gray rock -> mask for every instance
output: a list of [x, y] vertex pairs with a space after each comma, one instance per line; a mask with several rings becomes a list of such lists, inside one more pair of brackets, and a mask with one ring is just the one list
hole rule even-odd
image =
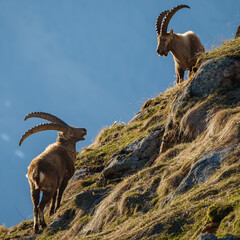
[[70, 182], [75, 181], [83, 177], [88, 168], [86, 167], [84, 168], [83, 168], [79, 170], [76, 171], [70, 181]]
[[228, 57], [220, 57], [222, 58], [217, 58], [211, 59], [205, 62], [196, 73], [192, 81], [190, 86], [191, 90], [191, 93], [195, 96], [201, 97], [210, 95], [211, 94], [217, 90], [225, 89], [233, 84], [230, 78], [225, 74], [224, 75], [223, 69], [225, 69], [232, 68], [232, 65], [235, 65], [236, 60], [232, 58]]
[[200, 240], [218, 240], [218, 239], [215, 235], [211, 234], [205, 234], [201, 236], [197, 239]]
[[175, 98], [172, 103], [172, 113], [173, 115], [176, 114], [177, 111], [182, 108], [186, 106], [191, 98], [193, 97], [191, 86], [192, 85], [187, 86], [183, 91], [184, 92], [179, 92], [177, 96]]
[[223, 238], [219, 238], [216, 236], [212, 234], [205, 234], [201, 236], [197, 239], [200, 240], [237, 240], [239, 239], [231, 235], [228, 236]]
[[162, 130], [156, 130], [152, 132], [147, 136], [129, 145], [114, 155], [105, 168], [104, 168], [102, 173], [105, 178], [117, 178], [122, 176], [125, 172], [130, 171], [134, 171], [138, 169], [142, 169], [146, 164], [147, 162], [158, 154], [161, 142]]
[[226, 159], [227, 154], [234, 150], [232, 149], [234, 148], [223, 148], [225, 149], [221, 149], [214, 152], [205, 152], [199, 159], [191, 168], [189, 173], [179, 186], [176, 191], [175, 194], [182, 194], [189, 190], [195, 185], [197, 185], [205, 182], [215, 171], [215, 170], [219, 168], [221, 163]]
[[239, 238], [237, 238], [234, 236], [231, 235], [223, 238], [218, 239], [220, 240], [239, 240]]
[[229, 153], [234, 150], [235, 146], [231, 148], [225, 148], [214, 152], [210, 152], [208, 151], [202, 154], [197, 162], [195, 162], [193, 166], [191, 168], [188, 174], [182, 181], [174, 193], [169, 196], [162, 205], [163, 208], [166, 204], [167, 204], [172, 201], [173, 198], [177, 195], [183, 194], [195, 186], [205, 182], [220, 166], [224, 161], [227, 157], [228, 153]]
[[220, 240], [239, 240], [239, 238], [237, 238], [234, 236], [231, 235], [223, 238], [218, 239]]

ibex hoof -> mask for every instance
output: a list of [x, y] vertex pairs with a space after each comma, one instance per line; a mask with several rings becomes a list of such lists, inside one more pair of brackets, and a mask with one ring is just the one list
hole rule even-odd
[[51, 210], [49, 213], [50, 217], [51, 216], [56, 212], [53, 210]]
[[39, 232], [39, 228], [37, 224], [35, 227], [34, 225], [34, 232], [37, 233]]
[[41, 223], [42, 228], [45, 228], [47, 226], [45, 222], [43, 223]]

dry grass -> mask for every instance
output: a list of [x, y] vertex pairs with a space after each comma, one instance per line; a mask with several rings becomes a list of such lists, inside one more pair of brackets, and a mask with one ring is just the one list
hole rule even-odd
[[206, 128], [208, 123], [207, 119], [208, 115], [208, 113], [212, 107], [212, 105], [211, 101], [205, 101], [197, 104], [192, 108], [188, 110], [184, 116], [183, 117], [180, 123], [180, 131], [185, 139], [188, 141], [190, 141], [194, 139], [202, 133]]
[[[240, 87], [199, 99], [197, 98], [185, 100], [184, 104], [180, 106], [178, 104], [183, 92], [190, 82], [188, 80], [147, 101], [136, 118], [127, 124], [115, 124], [102, 130], [98, 135], [94, 143], [79, 154], [76, 164], [77, 169], [88, 166], [85, 176], [71, 183], [65, 193], [62, 205], [57, 213], [46, 220], [50, 226], [39, 235], [35, 235], [36, 239], [109, 239], [114, 240], [123, 239], [187, 239], [197, 239], [206, 224], [212, 222], [218, 223], [217, 236], [221, 237], [231, 234], [240, 237], [240, 193], [239, 189], [240, 169], [240, 105]], [[122, 178], [120, 182], [113, 182], [102, 189], [96, 184], [101, 170], [117, 151], [145, 136], [155, 129], [164, 129], [169, 115], [173, 115], [172, 144], [164, 153], [159, 154], [154, 161], [145, 168], [130, 176]], [[227, 155], [224, 162], [204, 183], [195, 186], [184, 194], [174, 195], [176, 190], [191, 168], [204, 153], [234, 146], [232, 152]], [[0, 239], [28, 238], [32, 236], [32, 220], [9, 229], [2, 226], [0, 230]], [[239, 56], [240, 38], [226, 43], [222, 47], [204, 55], [201, 61], [214, 57], [229, 56]], [[165, 204], [168, 198], [172, 200]]]
[[234, 109], [225, 109], [218, 112], [215, 115], [210, 122], [208, 126], [207, 133], [206, 137], [213, 137], [217, 138], [217, 141], [222, 143], [220, 144], [232, 144], [237, 143], [239, 142], [240, 134], [240, 107], [238, 107]]
[[[227, 161], [220, 168], [207, 182], [195, 187], [183, 195], [174, 197], [168, 205], [163, 204], [168, 197], [172, 195], [183, 179], [188, 173], [191, 166], [205, 151], [217, 149], [223, 146], [239, 143], [239, 117], [240, 111], [239, 107], [222, 109], [224, 105], [213, 110], [209, 107], [214, 100], [199, 103], [192, 109], [186, 112], [184, 123], [180, 123], [183, 130], [185, 125], [190, 131], [192, 118], [191, 113], [199, 116], [198, 111], [203, 112], [198, 119], [205, 122], [205, 126], [195, 137], [194, 141], [176, 145], [157, 158], [151, 167], [144, 169], [113, 186], [111, 192], [106, 194], [101, 201], [97, 191], [105, 191], [91, 186], [95, 179], [89, 180], [88, 178], [74, 182], [69, 192], [64, 195], [69, 197], [75, 192], [84, 191], [70, 199], [64, 198], [63, 205], [55, 216], [48, 219], [50, 223], [58, 218], [62, 219], [57, 228], [44, 231], [37, 239], [64, 239], [68, 238], [87, 239], [185, 239], [196, 239], [199, 235], [207, 222], [216, 221], [211, 219], [219, 218], [220, 224], [217, 232], [218, 236], [224, 236], [227, 232], [235, 235], [240, 234], [240, 230], [236, 227], [240, 220], [239, 209], [240, 200], [238, 187], [240, 174], [239, 155], [239, 147], [229, 154]], [[9, 231], [5, 235], [11, 236], [20, 235], [19, 228]], [[112, 131], [101, 139], [109, 139], [108, 144], [115, 140], [108, 137]], [[131, 130], [141, 132], [143, 124]], [[23, 236], [31, 231], [31, 223], [28, 230], [23, 230]], [[155, 117], [151, 116], [144, 123], [151, 122]], [[225, 216], [220, 216], [218, 212], [226, 212]], [[130, 127], [125, 125], [122, 129]], [[212, 203], [216, 203], [216, 212], [215, 207]], [[224, 200], [227, 194], [228, 199]]]
[[84, 232], [99, 232], [105, 224], [109, 226], [117, 219], [119, 213], [118, 210], [118, 202], [120, 199], [123, 193], [127, 191], [131, 188], [134, 183], [134, 177], [131, 178], [127, 180], [129, 181], [124, 181], [116, 186], [112, 192], [101, 202], [93, 216], [92, 219], [87, 225], [84, 229]]
[[[184, 114], [180, 125], [183, 132], [185, 128], [187, 134], [194, 140], [190, 142], [176, 145], [159, 156], [151, 167], [143, 170], [132, 176], [127, 178], [123, 181], [115, 186], [112, 191], [98, 206], [94, 214], [85, 226], [81, 232], [91, 233], [83, 236], [77, 235], [81, 239], [184, 239], [196, 239], [199, 235], [207, 222], [211, 222], [214, 217], [219, 219], [220, 224], [217, 233], [219, 236], [223, 236], [230, 227], [226, 227], [226, 218], [234, 229], [229, 232], [235, 235], [240, 234], [240, 230], [235, 227], [238, 223], [240, 217], [238, 213], [240, 199], [236, 191], [239, 181], [240, 174], [238, 161], [239, 157], [239, 148], [235, 149], [228, 157], [224, 165], [210, 177], [207, 182], [195, 187], [183, 195], [174, 197], [170, 203], [166, 205], [163, 204], [168, 197], [172, 195], [183, 179], [188, 173], [191, 167], [205, 151], [213, 151], [222, 147], [239, 143], [239, 117], [240, 111], [239, 107], [235, 107], [229, 108], [227, 103], [215, 105], [219, 96], [211, 96], [210, 98], [199, 102]], [[161, 119], [160, 113], [149, 116], [142, 125], [139, 125], [141, 130], [149, 127], [148, 124], [155, 123], [157, 119]], [[226, 208], [226, 202], [224, 199], [227, 193], [229, 203]], [[215, 206], [213, 203], [217, 204], [217, 214], [214, 213]], [[201, 126], [195, 126], [196, 118]], [[225, 216], [220, 216], [218, 212], [225, 212]], [[144, 111], [152, 106], [147, 105]], [[197, 132], [196, 136], [190, 132]]]
[[197, 68], [205, 61], [212, 58], [216, 58], [228, 56], [233, 57], [239, 57], [240, 53], [240, 38], [236, 38], [225, 42], [223, 45], [210, 51], [205, 52], [205, 54], [201, 55], [201, 56], [198, 60], [197, 65], [196, 63]]

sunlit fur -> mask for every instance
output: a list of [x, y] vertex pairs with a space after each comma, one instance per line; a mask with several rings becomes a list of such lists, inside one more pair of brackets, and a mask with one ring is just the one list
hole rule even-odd
[[162, 35], [158, 35], [158, 45], [156, 50], [159, 55], [167, 57], [169, 50], [172, 54], [174, 59], [175, 65], [175, 70], [177, 77], [177, 83], [183, 82], [184, 78], [184, 72], [185, 70], [189, 70], [191, 72], [194, 65], [195, 65], [198, 58], [204, 51], [204, 48], [199, 38], [194, 32], [190, 31], [187, 32], [183, 34], [173, 33], [173, 29], [170, 32], [163, 36]]
[[[38, 224], [38, 218], [40, 218], [40, 223], [42, 227], [45, 227], [46, 225], [43, 212], [46, 205], [52, 199], [52, 206], [51, 204], [50, 214], [53, 214], [60, 205], [61, 200], [63, 192], [67, 185], [69, 180], [73, 175], [75, 170], [74, 166], [74, 162], [76, 158], [76, 142], [80, 140], [84, 140], [84, 135], [86, 135], [86, 130], [81, 128], [77, 128], [69, 127], [69, 129], [61, 133], [60, 132], [56, 142], [48, 146], [43, 153], [33, 159], [28, 168], [28, 173], [27, 175], [30, 186], [32, 199], [34, 208], [33, 212], [34, 216], [34, 229], [37, 233], [39, 229]], [[44, 193], [43, 194], [40, 204], [39, 203], [40, 192]], [[55, 210], [55, 202], [58, 193], [57, 205]]]

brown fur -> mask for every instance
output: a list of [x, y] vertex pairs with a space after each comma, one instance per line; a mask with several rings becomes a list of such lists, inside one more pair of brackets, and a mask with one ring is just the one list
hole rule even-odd
[[170, 32], [163, 36], [162, 35], [158, 35], [158, 40], [157, 53], [161, 56], [167, 56], [169, 51], [172, 53], [174, 59], [175, 65], [175, 70], [177, 77], [177, 83], [183, 82], [184, 78], [184, 71], [186, 70], [190, 70], [189, 74], [191, 74], [192, 69], [196, 63], [197, 60], [200, 55], [205, 51], [203, 46], [199, 38], [194, 32], [190, 31], [187, 32], [183, 34], [179, 34], [173, 33], [173, 29]]
[[[69, 127], [65, 132], [59, 133], [59, 137], [57, 138], [57, 142], [48, 146], [43, 153], [33, 159], [29, 166], [27, 176], [29, 181], [31, 192], [32, 200], [34, 208], [34, 229], [37, 233], [39, 229], [38, 224], [38, 218], [40, 218], [40, 223], [43, 229], [46, 225], [43, 212], [46, 204], [52, 200], [52, 202], [50, 210], [50, 214], [52, 214], [59, 208], [62, 196], [63, 193], [68, 183], [69, 179], [73, 176], [75, 168], [74, 163], [77, 154], [75, 144], [80, 140], [84, 140], [83, 136], [87, 133], [85, 129]], [[40, 204], [39, 205], [40, 192], [44, 193], [43, 194]], [[57, 197], [57, 205], [55, 209], [55, 203]]]
[[[68, 154], [66, 150], [59, 144], [53, 144], [31, 162], [28, 171], [28, 176], [30, 176], [32, 172], [38, 173], [28, 180], [30, 181], [41, 190], [53, 191], [60, 188], [63, 179], [69, 180], [72, 176], [74, 172], [74, 164], [73, 159]], [[40, 182], [39, 176], [40, 172], [44, 173], [45, 177], [43, 181]]]

